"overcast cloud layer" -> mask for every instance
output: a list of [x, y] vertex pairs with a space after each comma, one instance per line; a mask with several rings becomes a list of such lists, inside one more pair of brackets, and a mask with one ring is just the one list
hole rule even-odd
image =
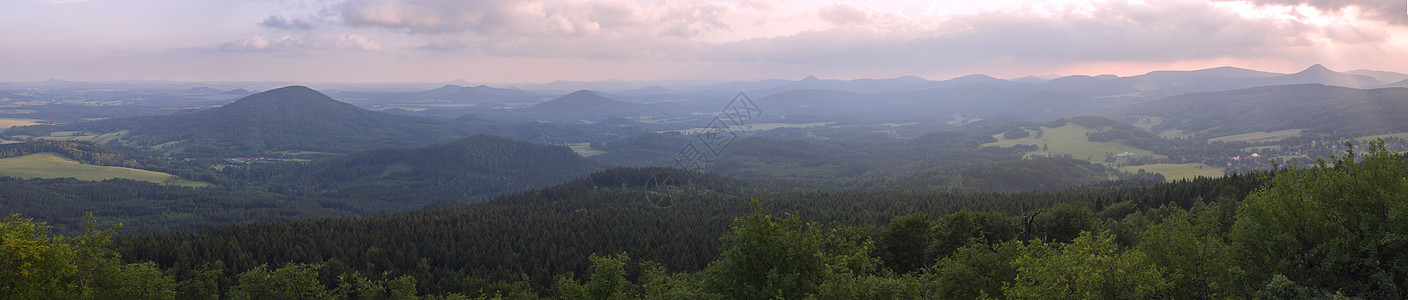
[[755, 0], [732, 1], [634, 0], [216, 0], [15, 0], [0, 15], [0, 81], [161, 79], [166, 80], [242, 80], [395, 82], [464, 80], [488, 83], [565, 80], [648, 80], [671, 79], [739, 80], [769, 78], [885, 78], [913, 75], [939, 80], [977, 72], [1002, 77], [1055, 74], [1137, 74], [1156, 69], [1200, 69], [1226, 65], [1289, 73], [1319, 62], [1335, 70], [1368, 69], [1408, 72], [1408, 9], [1402, 0], [1233, 0], [983, 1], [851, 1]]

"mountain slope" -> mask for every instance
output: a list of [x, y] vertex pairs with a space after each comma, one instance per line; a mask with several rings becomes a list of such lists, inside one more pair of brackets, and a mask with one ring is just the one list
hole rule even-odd
[[1128, 107], [1124, 111], [1126, 115], [1163, 117], [1163, 122], [1153, 127], [1156, 132], [1174, 128], [1188, 132], [1205, 132], [1201, 136], [1207, 138], [1252, 132], [1294, 129], [1306, 129], [1312, 133], [1358, 136], [1383, 133], [1408, 131], [1408, 88], [1359, 89], [1313, 84], [1270, 86], [1220, 92], [1181, 95]]
[[123, 118], [63, 125], [18, 127], [5, 134], [39, 137], [62, 131], [76, 131], [89, 133], [126, 132], [120, 139], [110, 142], [139, 147], [159, 146], [168, 152], [197, 156], [253, 155], [277, 151], [300, 150], [331, 152], [347, 152], [367, 148], [420, 146], [443, 142], [470, 135], [470, 128], [459, 124], [369, 111], [333, 99], [307, 87], [291, 86], [255, 94], [212, 110], [166, 116]]
[[1346, 73], [1336, 72], [1327, 68], [1320, 64], [1316, 64], [1309, 67], [1301, 72], [1280, 76], [1252, 80], [1251, 82], [1257, 85], [1276, 85], [1316, 83], [1336, 86], [1362, 88], [1375, 86], [1383, 84], [1383, 83], [1370, 76], [1357, 75]]

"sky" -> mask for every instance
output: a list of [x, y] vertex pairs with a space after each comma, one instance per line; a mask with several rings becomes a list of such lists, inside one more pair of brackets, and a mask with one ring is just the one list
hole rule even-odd
[[1338, 71], [1369, 69], [1408, 73], [1408, 0], [947, 0], [923, 1], [678, 0], [7, 0], [0, 11], [0, 81], [37, 81], [55, 78], [76, 81], [151, 80], [197, 81], [386, 82], [447, 82], [502, 83], [568, 81], [720, 81], [800, 78], [811, 75], [827, 79], [886, 78], [913, 76], [942, 80], [974, 73], [1002, 78], [1061, 75], [1136, 75], [1155, 70], [1196, 70], [1224, 65], [1290, 74], [1317, 63]]

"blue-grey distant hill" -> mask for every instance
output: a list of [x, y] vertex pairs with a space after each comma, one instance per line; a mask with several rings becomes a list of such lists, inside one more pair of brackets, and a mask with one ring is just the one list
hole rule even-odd
[[161, 116], [130, 117], [72, 124], [17, 127], [5, 132], [11, 136], [46, 136], [55, 132], [70, 131], [91, 134], [127, 131], [120, 139], [108, 142], [132, 147], [155, 148], [188, 156], [222, 156], [252, 154], [291, 150], [331, 152], [348, 152], [360, 149], [423, 146], [446, 142], [472, 135], [476, 131], [464, 124], [396, 115], [366, 110], [353, 105], [335, 100], [317, 91], [301, 86], [289, 86], [251, 95], [217, 108], [198, 112]]

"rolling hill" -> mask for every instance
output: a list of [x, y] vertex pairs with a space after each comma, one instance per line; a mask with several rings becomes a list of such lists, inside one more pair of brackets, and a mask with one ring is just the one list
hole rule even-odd
[[163, 151], [177, 156], [231, 156], [256, 155], [278, 151], [299, 150], [329, 152], [349, 152], [360, 149], [421, 146], [447, 142], [470, 135], [474, 132], [467, 125], [370, 111], [331, 98], [317, 91], [301, 86], [290, 86], [248, 96], [218, 108], [203, 111], [165, 116], [130, 117], [72, 124], [18, 127], [5, 132], [12, 138], [42, 139], [61, 133], [97, 134], [127, 131], [119, 137], [108, 142]]
[[580, 90], [555, 99], [535, 105], [524, 110], [540, 114], [564, 115], [569, 114], [592, 115], [608, 115], [634, 109], [634, 104], [607, 98], [595, 92], [587, 90]]

